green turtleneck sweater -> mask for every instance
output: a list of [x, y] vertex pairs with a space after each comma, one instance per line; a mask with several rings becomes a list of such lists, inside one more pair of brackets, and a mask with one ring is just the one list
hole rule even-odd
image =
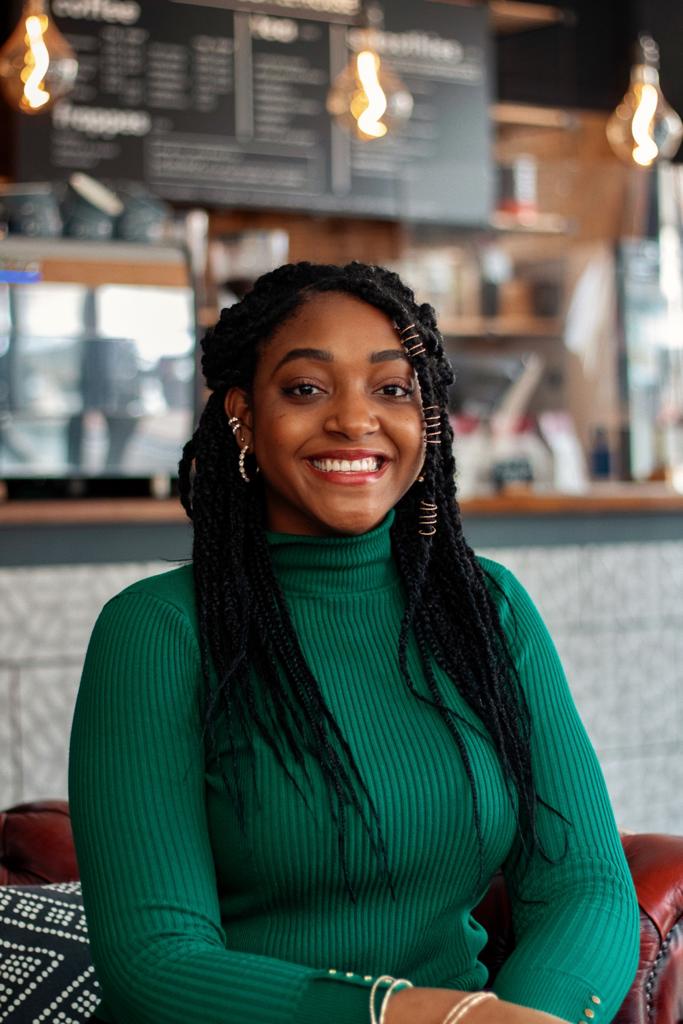
[[[486, 984], [486, 970], [477, 958], [487, 937], [472, 917], [479, 864], [471, 789], [453, 738], [436, 711], [411, 695], [397, 668], [397, 636], [405, 596], [390, 550], [391, 513], [379, 527], [359, 537], [312, 538], [269, 533], [272, 559], [306, 657], [348, 742], [379, 813], [397, 894], [393, 902], [366, 833], [354, 811], [347, 819], [349, 867], [358, 902], [350, 902], [341, 875], [335, 827], [323, 783], [314, 777], [309, 811], [262, 738], [255, 739], [255, 780], [246, 787], [247, 835], [241, 835], [224, 782], [202, 757], [199, 699], [201, 681], [191, 565], [137, 582], [110, 601], [101, 612], [90, 641], [74, 717], [70, 757], [70, 803], [94, 964], [105, 998], [97, 1014], [120, 1024], [367, 1024], [369, 988], [380, 973], [408, 978], [416, 985], [478, 990]], [[555, 649], [528, 595], [508, 571], [493, 561], [480, 559], [503, 589], [505, 599], [492, 587], [533, 716], [536, 784], [541, 795], [570, 821], [567, 856], [556, 865], [535, 857], [514, 915], [517, 944], [492, 987], [501, 997], [575, 1021], [609, 1024], [633, 980], [638, 956], [638, 910], [600, 768], [572, 701]], [[518, 839], [501, 769], [481, 722], [436, 667], [437, 676], [462, 715], [461, 731], [472, 761], [480, 803], [486, 879], [502, 865], [509, 877]], [[556, 816], [543, 814], [540, 824], [547, 850], [560, 851], [565, 834]], [[408, 658], [413, 680], [422, 679], [417, 648], [411, 640]]]

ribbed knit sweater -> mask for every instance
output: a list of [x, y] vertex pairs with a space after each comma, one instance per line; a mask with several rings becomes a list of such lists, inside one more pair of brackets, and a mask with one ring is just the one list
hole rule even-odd
[[[97, 1015], [122, 1024], [367, 1024], [369, 988], [380, 973], [410, 979], [415, 985], [473, 990], [486, 985], [486, 970], [478, 958], [487, 936], [470, 914], [484, 888], [476, 892], [479, 861], [471, 790], [455, 741], [437, 712], [410, 693], [397, 667], [397, 636], [406, 597], [389, 546], [392, 512], [379, 527], [361, 536], [322, 538], [269, 534], [272, 558], [307, 660], [348, 742], [379, 813], [397, 893], [393, 901], [366, 833], [354, 810], [347, 813], [348, 863], [358, 902], [350, 901], [341, 873], [336, 829], [323, 782], [313, 773], [307, 808], [263, 739], [255, 737], [255, 778], [246, 784], [247, 835], [241, 834], [225, 785], [202, 752], [199, 694], [202, 686], [191, 565], [140, 581], [109, 601], [99, 616], [88, 650], [72, 728], [70, 763], [70, 803], [93, 959], [104, 998]], [[538, 792], [573, 824], [565, 830], [557, 816], [543, 813], [539, 825], [547, 850], [560, 853], [567, 834], [568, 852], [558, 864], [535, 857], [513, 910], [517, 945], [492, 986], [501, 997], [573, 1021], [609, 1024], [636, 973], [639, 911], [598, 761], [576, 711], [552, 641], [527, 593], [508, 570], [483, 557], [480, 562], [504, 590], [492, 588], [532, 713], [534, 765]], [[435, 666], [438, 682], [456, 711], [475, 773], [482, 824], [486, 881], [502, 865], [510, 880], [517, 843], [514, 814], [490, 737], [450, 680]], [[417, 647], [412, 637], [407, 657], [413, 680], [423, 681]]]

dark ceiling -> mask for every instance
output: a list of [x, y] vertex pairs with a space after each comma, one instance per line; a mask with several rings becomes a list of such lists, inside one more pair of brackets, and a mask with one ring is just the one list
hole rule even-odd
[[633, 44], [639, 33], [645, 31], [653, 35], [661, 49], [661, 85], [666, 98], [679, 112], [683, 112], [683, 0], [564, 0], [558, 4], [570, 14], [565, 24], [504, 37], [498, 39], [498, 94], [501, 99], [594, 109], [612, 109], [627, 89]]

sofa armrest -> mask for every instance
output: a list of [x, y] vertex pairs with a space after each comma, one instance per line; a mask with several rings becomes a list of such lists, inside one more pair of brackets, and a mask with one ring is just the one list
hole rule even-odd
[[57, 800], [44, 800], [18, 805], [0, 813], [0, 885], [36, 884], [75, 881], [80, 879], [73, 842], [68, 803]]
[[683, 1019], [683, 837], [658, 834], [622, 835], [625, 852], [634, 881], [641, 913], [641, 952], [636, 978], [613, 1024], [679, 1024]]

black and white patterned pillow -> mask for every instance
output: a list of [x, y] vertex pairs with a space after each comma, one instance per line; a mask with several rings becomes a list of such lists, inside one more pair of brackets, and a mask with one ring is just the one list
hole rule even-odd
[[100, 990], [90, 958], [87, 929], [79, 882], [36, 886], [0, 886], [0, 1021], [6, 1024], [83, 1024], [90, 1020], [100, 1000]]

